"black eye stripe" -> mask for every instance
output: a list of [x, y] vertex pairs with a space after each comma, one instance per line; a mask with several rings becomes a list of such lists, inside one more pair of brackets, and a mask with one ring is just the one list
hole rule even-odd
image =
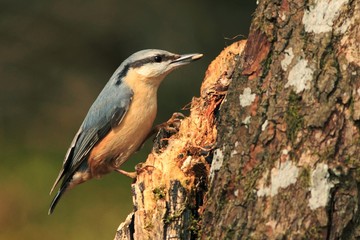
[[159, 62], [154, 58], [161, 58], [160, 62], [164, 61], [173, 60], [177, 59], [179, 56], [174, 55], [170, 55], [158, 54], [160, 55], [153, 56], [139, 60], [135, 61], [128, 65], [132, 68], [138, 68], [148, 63], [155, 62]]
[[154, 57], [154, 61], [159, 63], [160, 62], [162, 61], [162, 56], [161, 56], [158, 55]]
[[130, 67], [127, 63], [127, 66], [126, 64], [118, 74], [116, 78], [115, 85], [120, 85], [122, 82], [123, 77], [125, 77]]

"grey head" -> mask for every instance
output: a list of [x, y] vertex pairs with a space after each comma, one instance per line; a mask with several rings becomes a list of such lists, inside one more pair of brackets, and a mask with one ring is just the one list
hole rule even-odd
[[161, 80], [168, 74], [173, 70], [183, 65], [185, 65], [193, 61], [200, 59], [203, 55], [198, 53], [192, 54], [186, 54], [182, 55], [169, 52], [164, 50], [154, 49], [145, 49], [137, 52], [128, 57], [120, 66], [114, 74], [113, 78], [120, 80], [122, 77], [126, 76], [129, 70], [132, 70], [138, 74], [138, 75], [148, 79], [156, 79]]

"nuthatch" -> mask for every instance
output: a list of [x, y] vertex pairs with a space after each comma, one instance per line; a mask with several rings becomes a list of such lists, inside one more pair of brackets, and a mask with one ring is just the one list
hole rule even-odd
[[157, 90], [162, 81], [172, 70], [201, 58], [203, 54], [192, 54], [180, 55], [161, 50], [150, 49], [136, 52], [124, 61], [114, 73], [90, 108], [83, 122], [73, 140], [66, 154], [62, 168], [50, 192], [51, 193], [62, 178], [62, 183], [50, 206], [48, 214], [52, 213], [63, 193], [77, 185], [93, 178], [98, 178], [115, 170], [126, 175], [132, 175], [118, 168], [142, 145], [151, 130], [157, 111]]

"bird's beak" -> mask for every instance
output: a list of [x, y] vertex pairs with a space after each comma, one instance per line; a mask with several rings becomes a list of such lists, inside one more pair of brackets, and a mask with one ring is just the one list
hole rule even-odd
[[180, 65], [182, 65], [187, 64], [191, 62], [199, 59], [202, 58], [203, 54], [200, 54], [197, 53], [193, 54], [188, 54], [180, 55], [180, 57], [172, 61], [171, 64]]

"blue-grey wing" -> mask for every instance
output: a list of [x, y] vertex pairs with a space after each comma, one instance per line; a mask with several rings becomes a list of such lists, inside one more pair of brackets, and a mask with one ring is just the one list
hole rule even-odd
[[83, 167], [87, 168], [87, 159], [91, 151], [97, 143], [107, 135], [110, 130], [120, 124], [130, 106], [133, 94], [132, 90], [128, 86], [123, 83], [117, 84], [113, 84], [112, 78], [104, 88], [89, 110], [79, 130], [75, 136], [66, 154], [62, 169], [59, 174], [58, 178], [57, 178], [51, 191], [52, 192], [55, 187], [63, 177], [63, 182], [62, 186], [68, 182], [76, 171]]

